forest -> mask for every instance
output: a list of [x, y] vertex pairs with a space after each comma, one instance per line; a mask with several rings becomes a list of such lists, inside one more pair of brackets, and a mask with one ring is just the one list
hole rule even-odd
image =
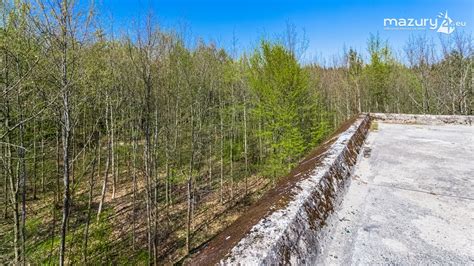
[[113, 25], [103, 25], [93, 6], [85, 9], [68, 0], [46, 1], [16, 1], [0, 0], [0, 190], [0, 264], [110, 264], [137, 263], [158, 264], [182, 262], [188, 255], [240, 216], [245, 214], [245, 210], [292, 168], [308, 152], [326, 139], [342, 122], [362, 112], [379, 112], [472, 115], [474, 106], [473, 75], [473, 41], [471, 35], [460, 31], [435, 39], [420, 34], [411, 36], [402, 50], [395, 50], [377, 34], [368, 34], [366, 52], [349, 48], [325, 61], [301, 62], [307, 42], [291, 23], [275, 38], [262, 38], [252, 50], [240, 53], [200, 39], [193, 41], [182, 31], [162, 28], [152, 14], [145, 17], [123, 32], [108, 30]]

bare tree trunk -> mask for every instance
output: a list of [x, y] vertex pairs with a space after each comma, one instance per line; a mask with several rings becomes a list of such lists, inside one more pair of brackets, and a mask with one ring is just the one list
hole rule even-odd
[[61, 157], [60, 149], [61, 129], [59, 128], [57, 133], [56, 140], [56, 176], [55, 178], [56, 182], [55, 201], [56, 203], [60, 201], [60, 185], [59, 181], [61, 177], [61, 167], [60, 163]]
[[[19, 142], [20, 146], [18, 149], [19, 165], [18, 170], [19, 188], [21, 188], [21, 218], [20, 229], [21, 245], [20, 260], [22, 265], [26, 264], [25, 258], [26, 246], [25, 248], [26, 236], [25, 228], [26, 220], [26, 194], [27, 190], [26, 181], [27, 183], [26, 176], [26, 163], [25, 159], [24, 136], [24, 126], [21, 122], [19, 129]], [[20, 121], [23, 121], [23, 107], [22, 102], [20, 98], [21, 93], [19, 91], [18, 96], [18, 102], [20, 109]]]
[[158, 165], [157, 161], [158, 155], [158, 134], [159, 130], [158, 125], [159, 121], [158, 120], [158, 109], [159, 108], [155, 107], [155, 122], [153, 142], [153, 170], [154, 174], [153, 187], [154, 194], [153, 205], [154, 206], [153, 211], [153, 216], [154, 220], [153, 225], [153, 248], [154, 256], [153, 254], [154, 261], [154, 265], [158, 264], [157, 246], [158, 236], [157, 238], [158, 228], [158, 187], [159, 181], [158, 174], [159, 176], [158, 169]]
[[213, 168], [212, 159], [212, 139], [209, 143], [209, 148], [208, 165], [208, 182], [209, 190], [212, 190], [212, 166]]
[[[171, 175], [175, 174], [174, 173], [173, 170], [178, 168], [180, 167], [181, 157], [180, 159], [181, 154], [179, 148], [178, 150], [179, 140], [179, 129], [180, 121], [179, 117], [180, 111], [179, 97], [177, 97], [176, 100], [175, 115], [174, 142], [173, 153], [175, 156], [174, 165], [172, 165], [173, 167], [171, 171]], [[169, 191], [169, 204], [171, 205], [173, 204], [172, 189], [173, 188], [171, 183], [170, 182]]]
[[234, 130], [235, 111], [234, 89], [232, 84], [231, 99], [232, 97], [232, 107], [230, 131], [230, 175], [231, 183], [230, 188], [231, 200], [233, 200], [234, 196], [234, 180], [233, 153]]
[[170, 176], [170, 162], [169, 164], [170, 158], [168, 157], [170, 157], [168, 136], [166, 136], [165, 139], [166, 143], [165, 144], [165, 169], [166, 173], [165, 182], [165, 204], [167, 208], [169, 204], [169, 196]]
[[[4, 197], [5, 201], [4, 210], [4, 218], [7, 219], [8, 217], [8, 203], [9, 199], [8, 194], [8, 180], [12, 181], [11, 184], [13, 184], [13, 179], [11, 167], [11, 149], [10, 145], [5, 145], [4, 156], [5, 160], [4, 167], [4, 182], [5, 186], [4, 191]], [[9, 129], [10, 114], [9, 97], [8, 92], [9, 82], [9, 78], [8, 57], [6, 49], [4, 52], [4, 59], [3, 63], [6, 65], [5, 70], [4, 83], [3, 94], [5, 98], [4, 109], [4, 125], [5, 129]], [[5, 137], [6, 143], [10, 143], [9, 134], [7, 133]], [[15, 262], [17, 262], [17, 253], [15, 248]], [[10, 188], [13, 189], [13, 186]]]
[[98, 148], [98, 154], [97, 171], [97, 176], [100, 177], [101, 175], [101, 157], [102, 153], [101, 138], [101, 130], [98, 130], [98, 144], [97, 142]]
[[[71, 160], [70, 161], [70, 182], [72, 186], [73, 187], [74, 187], [75, 177], [75, 161], [74, 159], [76, 155], [76, 146], [74, 141], [71, 141], [70, 145], [71, 147], [71, 151], [70, 158], [74, 158]], [[73, 139], [75, 134], [75, 130], [74, 127], [71, 127], [70, 134], [70, 139]], [[72, 199], [74, 191], [74, 190], [72, 190], [71, 197]]]
[[137, 195], [136, 168], [136, 166], [137, 142], [134, 129], [134, 125], [131, 125], [131, 130], [132, 152], [132, 170], [133, 190], [132, 211], [132, 221], [133, 225], [132, 230], [132, 244], [133, 250], [135, 250], [136, 232], [136, 199]]
[[191, 107], [191, 153], [189, 173], [187, 183], [187, 212], [186, 235], [186, 254], [189, 254], [191, 246], [191, 239], [190, 239], [192, 219], [192, 199], [193, 201], [192, 194], [193, 185], [192, 181], [193, 179], [194, 153], [194, 118], [193, 107]]
[[223, 118], [222, 107], [223, 109], [222, 103], [221, 92], [219, 92], [219, 106], [220, 126], [220, 201], [222, 204], [223, 200], [223, 195], [224, 165], [223, 153], [224, 147], [224, 135]]
[[114, 132], [115, 128], [114, 124], [113, 107], [111, 103], [109, 102], [110, 100], [109, 96], [107, 96], [108, 106], [109, 106], [110, 122], [109, 126], [110, 128], [110, 154], [109, 154], [111, 162], [112, 184], [112, 199], [115, 199], [116, 187], [116, 181], [115, 162], [115, 151], [114, 146], [115, 148], [114, 136]]
[[[17, 263], [21, 262], [21, 248], [19, 247], [20, 243], [20, 216], [18, 200], [19, 196], [18, 194], [19, 188], [19, 181], [18, 183], [19, 177], [14, 180], [13, 173], [12, 171], [10, 174], [10, 182], [11, 190], [10, 188], [12, 195], [11, 200], [13, 208], [14, 228], [14, 244], [15, 262]], [[11, 151], [8, 151], [8, 158], [11, 158]]]
[[61, 64], [62, 70], [61, 87], [61, 91], [63, 103], [62, 109], [62, 135], [63, 157], [63, 176], [64, 182], [63, 205], [63, 214], [61, 228], [61, 239], [59, 261], [60, 266], [64, 265], [66, 246], [66, 241], [67, 227], [69, 215], [70, 193], [70, 180], [69, 182], [70, 174], [70, 132], [71, 128], [70, 113], [70, 92], [68, 76], [67, 59], [67, 48], [68, 50], [67, 40], [69, 15], [68, 4], [67, 0], [64, 0], [61, 7], [61, 28], [62, 38], [61, 42], [62, 46], [62, 60]]
[[8, 154], [7, 150], [8, 146], [5, 146], [5, 149], [2, 149], [2, 155], [4, 159], [5, 157], [4, 170], [4, 219], [6, 220], [8, 217], [8, 203], [9, 199], [8, 194], [9, 193], [8, 186], [8, 180], [10, 176], [10, 168], [9, 164], [10, 158], [8, 158]]
[[[259, 148], [259, 163], [261, 164], [263, 161], [263, 143], [261, 134], [258, 134]], [[261, 119], [259, 119], [258, 126], [259, 132], [262, 132], [262, 123]]]
[[[63, 102], [64, 106], [63, 115], [64, 123], [62, 132], [63, 152], [63, 167], [64, 171], [63, 175], [64, 179], [63, 209], [63, 215], [61, 229], [61, 240], [60, 257], [59, 259], [60, 265], [64, 265], [65, 247], [67, 229], [67, 225], [69, 216], [70, 190], [69, 186], [70, 166], [69, 168], [70, 162], [69, 154], [70, 152], [70, 122], [69, 118], [70, 114], [69, 105], [69, 92], [65, 91], [63, 95]], [[63, 86], [67, 86], [66, 84]]]
[[36, 122], [37, 121], [33, 120], [33, 199], [36, 200], [37, 198], [37, 162], [36, 135]]
[[244, 94], [243, 112], [244, 132], [244, 149], [245, 169], [245, 195], [249, 194], [248, 193], [248, 154], [247, 135], [247, 106], [246, 97]]
[[110, 173], [110, 168], [112, 152], [112, 140], [110, 128], [109, 117], [109, 106], [108, 101], [107, 99], [106, 114], [106, 121], [107, 143], [107, 156], [105, 172], [102, 189], [101, 196], [98, 209], [97, 217], [97, 221], [101, 220], [100, 219], [100, 216], [103, 206], [105, 199], [105, 195], [107, 190], [109, 171]]
[[53, 253], [55, 245], [54, 246], [56, 223], [56, 199], [55, 197], [55, 201], [52, 207], [52, 223], [51, 232], [50, 239], [51, 237], [50, 249], [48, 257], [49, 260], [48, 261], [49, 264], [52, 264], [52, 261]]
[[147, 235], [148, 257], [148, 264], [150, 264], [152, 258], [150, 257], [152, 254], [152, 245], [151, 216], [151, 192], [150, 190], [151, 186], [149, 176], [149, 163], [147, 159], [148, 157], [147, 145], [145, 145], [144, 153], [145, 163], [145, 178], [146, 183], [145, 185], [146, 199], [146, 203], [147, 225]]
[[[92, 163], [92, 171], [90, 175], [89, 182], [88, 202], [87, 213], [86, 223], [84, 233], [83, 255], [83, 260], [86, 265], [87, 263], [88, 253], [88, 249], [89, 229], [90, 223], [92, 210], [93, 192], [95, 180], [94, 180], [96, 164], [97, 162], [97, 152], [96, 150], [95, 157]], [[97, 148], [99, 143], [100, 142], [97, 142]]]
[[191, 217], [192, 200], [191, 196], [192, 184], [192, 176], [191, 172], [189, 177], [188, 175], [187, 186], [187, 213], [186, 232], [186, 254], [189, 254], [190, 250], [190, 245]]
[[362, 111], [361, 102], [361, 90], [359, 85], [357, 81], [356, 83], [357, 96], [358, 112], [359, 113], [363, 112]]
[[41, 180], [42, 192], [44, 195], [45, 191], [45, 160], [44, 143], [44, 137], [42, 133], [41, 142]]
[[[12, 153], [10, 145], [5, 145], [6, 153], [5, 155], [6, 159], [6, 165], [5, 169], [10, 185], [10, 191], [11, 195], [10, 199], [12, 207], [13, 216], [14, 224], [13, 228], [14, 234], [13, 242], [15, 259], [15, 263], [20, 263], [22, 254], [21, 253], [19, 245], [20, 245], [20, 217], [18, 201], [19, 201], [19, 177], [15, 178], [13, 172]], [[5, 107], [6, 105], [4, 124], [6, 129], [10, 129], [10, 109], [7, 92], [5, 87], [4, 93], [6, 100]], [[10, 134], [7, 133], [5, 137], [5, 143], [11, 143]], [[8, 83], [8, 73], [6, 79]]]

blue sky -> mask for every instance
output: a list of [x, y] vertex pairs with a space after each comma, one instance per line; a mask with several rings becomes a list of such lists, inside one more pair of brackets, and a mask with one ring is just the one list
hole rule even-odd
[[384, 30], [383, 19], [388, 17], [401, 18], [436, 18], [439, 12], [448, 11], [451, 18], [456, 21], [465, 21], [467, 25], [462, 30], [472, 34], [474, 27], [474, 0], [417, 0], [383, 1], [358, 0], [354, 1], [325, 1], [315, 0], [311, 1], [293, 0], [245, 0], [241, 1], [229, 0], [203, 0], [199, 1], [185, 0], [99, 0], [97, 7], [102, 16], [109, 18], [113, 17], [115, 27], [124, 29], [147, 14], [147, 10], [151, 9], [158, 21], [166, 28], [182, 28], [185, 24], [188, 31], [194, 38], [200, 37], [207, 41], [214, 41], [220, 46], [231, 48], [234, 34], [240, 51], [252, 49], [262, 35], [271, 38], [283, 32], [288, 21], [296, 26], [300, 34], [305, 31], [309, 44], [305, 57], [311, 59], [316, 56], [327, 58], [334, 54], [342, 53], [343, 47], [353, 47], [361, 51], [366, 51], [366, 42], [370, 33], [379, 33], [382, 38], [388, 39], [391, 46], [396, 49], [402, 49], [410, 34], [426, 34], [437, 40], [440, 34], [430, 30]]

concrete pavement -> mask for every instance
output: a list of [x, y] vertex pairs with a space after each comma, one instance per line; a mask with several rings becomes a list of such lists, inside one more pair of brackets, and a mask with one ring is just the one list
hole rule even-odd
[[378, 125], [378, 129], [369, 133], [367, 140], [341, 208], [337, 213], [331, 230], [329, 244], [325, 247], [320, 263], [329, 265], [342, 264], [441, 264], [474, 265], [474, 126], [458, 125], [431, 125], [389, 124], [375, 121]]

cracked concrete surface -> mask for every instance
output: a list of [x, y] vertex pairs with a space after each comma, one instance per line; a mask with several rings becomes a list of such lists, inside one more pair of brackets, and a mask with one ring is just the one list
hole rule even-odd
[[321, 258], [322, 264], [437, 264], [474, 265], [474, 127], [462, 125], [425, 125], [393, 124], [378, 122], [378, 130], [370, 132], [358, 162], [349, 188], [331, 230], [332, 236]]

